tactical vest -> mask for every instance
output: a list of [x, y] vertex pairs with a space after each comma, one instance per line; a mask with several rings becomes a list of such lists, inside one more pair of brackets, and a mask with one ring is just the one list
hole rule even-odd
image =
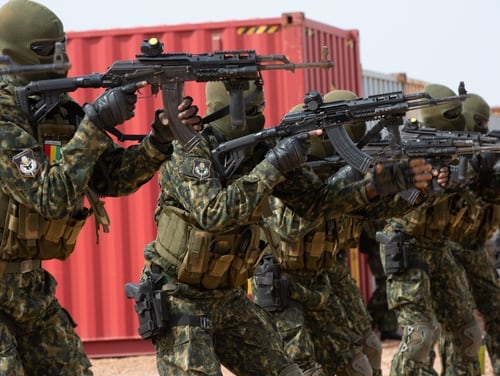
[[[109, 220], [104, 209], [103, 204], [94, 193], [88, 190], [87, 197], [92, 209], [85, 208], [83, 195], [72, 216], [54, 220], [44, 218], [36, 211], [15, 201], [3, 186], [0, 192], [0, 233], [1, 237], [0, 252], [0, 260], [11, 261], [27, 259], [39, 259], [43, 260], [54, 259], [64, 260], [73, 252], [77, 238], [86, 220], [92, 213], [96, 212], [96, 224], [101, 223], [106, 233]], [[50, 164], [56, 163], [60, 158], [60, 148], [73, 137], [76, 127], [68, 122], [63, 115], [66, 110], [62, 108], [62, 113], [41, 122], [36, 127], [36, 137], [47, 156]]]
[[260, 229], [257, 224], [241, 227], [232, 231], [217, 233], [204, 231], [197, 226], [185, 210], [171, 206], [165, 206], [158, 217], [158, 226], [157, 237], [154, 244], [155, 250], [161, 257], [166, 270], [172, 272], [179, 281], [196, 287], [208, 289], [234, 288], [243, 286], [254, 273], [262, 256], [262, 250], [260, 246]]
[[439, 239], [443, 237], [447, 224], [449, 223], [451, 214], [449, 208], [449, 197], [445, 195], [444, 196], [438, 197], [431, 203], [427, 204], [425, 203], [414, 210], [404, 217], [405, 221], [404, 232], [413, 237], [420, 237]]
[[313, 271], [330, 268], [334, 262], [334, 256], [338, 249], [339, 243], [336, 234], [336, 225], [334, 221], [328, 221], [297, 241], [288, 241], [280, 238], [278, 251], [280, 256], [281, 261], [284, 270], [292, 270], [296, 271], [300, 270]]
[[447, 236], [452, 240], [459, 243], [475, 241], [479, 244], [484, 244], [487, 239], [492, 235], [498, 223], [495, 217], [495, 206], [491, 204], [486, 203], [469, 191], [463, 191], [455, 199], [450, 201], [450, 212], [453, 216], [450, 222], [449, 230]]
[[337, 235], [339, 242], [339, 246], [343, 249], [356, 248], [358, 245], [360, 236], [364, 226], [366, 219], [361, 216], [349, 215], [344, 215], [337, 220]]

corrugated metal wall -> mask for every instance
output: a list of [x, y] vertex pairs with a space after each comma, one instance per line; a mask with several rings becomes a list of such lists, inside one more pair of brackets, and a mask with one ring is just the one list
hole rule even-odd
[[403, 91], [403, 83], [391, 74], [386, 74], [369, 70], [363, 69], [362, 74], [363, 87], [363, 91], [362, 96], [365, 97], [378, 94], [399, 91]]
[[403, 86], [403, 93], [408, 94], [422, 92], [424, 88], [428, 83], [428, 82], [420, 80], [407, 77], [406, 73], [394, 73], [393, 76], [399, 81], [400, 81]]
[[[285, 13], [280, 18], [183, 25], [67, 33], [68, 51], [72, 64], [70, 76], [102, 72], [114, 61], [133, 59], [140, 49], [141, 41], [155, 36], [164, 43], [166, 52], [200, 53], [221, 50], [254, 49], [259, 54], [284, 54], [294, 63], [322, 60], [322, 45], [328, 46], [331, 59], [335, 61], [335, 68], [328, 71], [318, 69], [306, 71], [287, 72], [277, 71], [263, 73], [267, 105], [265, 111], [268, 126], [275, 125], [290, 108], [301, 101], [305, 93], [313, 89], [326, 92], [335, 87], [360, 93], [362, 89], [358, 31], [344, 30], [306, 19], [303, 13]], [[90, 356], [107, 356], [135, 354], [153, 351], [151, 345], [138, 339], [136, 318], [131, 301], [126, 300], [123, 287], [126, 282], [137, 280], [142, 268], [142, 252], [144, 245], [155, 237], [155, 227], [152, 219], [158, 193], [157, 180], [154, 180], [127, 198], [106, 199], [106, 207], [111, 219], [111, 233], [100, 235], [100, 244], [96, 244], [93, 219], [87, 223], [79, 239], [75, 253], [65, 262], [53, 261], [43, 264], [59, 281], [57, 296], [78, 323], [77, 330], [83, 340]], [[146, 87], [140, 96], [135, 118], [120, 127], [120, 131], [130, 134], [143, 134], [147, 132], [155, 109], [161, 106], [161, 98], [152, 98]], [[204, 84], [186, 83], [185, 93], [194, 97], [203, 114], [205, 110]], [[101, 91], [92, 89], [82, 89], [72, 94], [81, 103], [92, 100]]]

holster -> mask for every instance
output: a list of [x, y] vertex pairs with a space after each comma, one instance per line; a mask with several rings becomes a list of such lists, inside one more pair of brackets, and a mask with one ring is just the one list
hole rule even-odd
[[137, 314], [139, 323], [138, 331], [142, 339], [152, 338], [159, 334], [167, 328], [169, 318], [167, 306], [167, 291], [161, 290], [161, 275], [147, 271], [146, 273], [147, 277], [146, 280], [142, 281], [138, 284], [132, 283], [126, 283], [125, 288], [127, 298], [133, 298], [135, 301], [134, 308]]
[[264, 255], [259, 266], [257, 268], [254, 277], [254, 282], [252, 290], [254, 297], [254, 302], [258, 305], [270, 312], [283, 310], [289, 305], [289, 298], [288, 279], [286, 274], [281, 272], [281, 268], [275, 261], [272, 255]]
[[389, 235], [381, 231], [376, 233], [376, 240], [385, 246], [385, 273], [388, 274], [400, 273], [406, 270], [410, 267], [410, 252], [411, 250], [409, 238], [402, 232], [395, 232]]

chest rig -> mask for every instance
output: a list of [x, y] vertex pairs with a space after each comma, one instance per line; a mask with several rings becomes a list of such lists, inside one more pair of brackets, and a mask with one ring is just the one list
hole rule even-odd
[[[88, 188], [86, 195], [92, 209], [84, 208], [84, 197], [82, 196], [71, 216], [55, 220], [42, 217], [38, 212], [14, 200], [3, 187], [0, 191], [0, 232], [1, 236], [0, 259], [6, 261], [33, 259], [47, 260], [52, 259], [66, 259], [74, 250], [77, 238], [86, 220], [92, 213], [96, 213], [96, 232], [100, 223], [106, 233], [108, 230], [109, 220], [103, 206], [97, 195]], [[76, 129], [67, 118], [67, 112], [66, 108], [61, 108], [58, 114], [42, 121], [33, 127], [32, 133], [47, 156], [50, 165], [58, 163], [61, 157], [61, 149], [72, 137]]]
[[295, 241], [291, 241], [280, 239], [279, 244], [278, 251], [284, 270], [305, 271], [317, 271], [321, 269], [328, 269], [333, 265], [335, 253], [337, 252], [339, 245], [337, 234], [337, 223], [333, 220], [329, 220], [319, 226], [314, 230], [310, 232], [305, 236]]
[[482, 245], [493, 233], [498, 223], [495, 212], [495, 206], [487, 203], [482, 200], [470, 191], [464, 191], [456, 195], [450, 202], [450, 206], [449, 210], [452, 216], [448, 231], [448, 236], [453, 240], [460, 243], [466, 241], [476, 241]]
[[205, 231], [196, 226], [186, 211], [172, 206], [164, 207], [159, 217], [157, 236], [155, 243], [155, 249], [162, 258], [166, 270], [181, 282], [197, 287], [208, 289], [231, 288], [240, 287], [246, 284], [248, 279], [253, 275], [262, 255], [262, 250], [260, 244], [260, 228], [256, 220], [255, 224], [243, 226], [231, 231], [217, 233]]

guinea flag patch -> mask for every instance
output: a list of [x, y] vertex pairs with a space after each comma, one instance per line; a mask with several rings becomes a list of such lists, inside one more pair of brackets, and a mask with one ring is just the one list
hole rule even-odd
[[62, 144], [61, 141], [57, 140], [45, 140], [44, 143], [44, 151], [49, 160], [49, 164], [52, 164], [57, 161], [61, 159], [61, 148]]

